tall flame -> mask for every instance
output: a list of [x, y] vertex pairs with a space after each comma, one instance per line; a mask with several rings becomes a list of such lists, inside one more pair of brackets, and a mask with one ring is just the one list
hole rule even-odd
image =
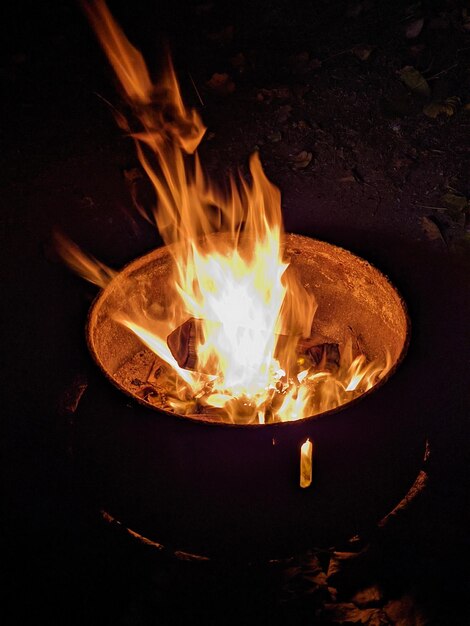
[[[221, 409], [223, 415], [234, 421], [256, 421], [297, 419], [343, 403], [357, 387], [368, 388], [382, 375], [382, 368], [370, 368], [364, 358], [343, 360], [337, 376], [300, 367], [297, 348], [300, 337], [309, 337], [316, 308], [315, 298], [301, 284], [282, 252], [283, 228], [279, 190], [267, 180], [256, 152], [250, 159], [251, 182], [230, 177], [228, 192], [224, 193], [208, 180], [196, 152], [206, 130], [197, 112], [185, 107], [170, 57], [158, 82], [153, 84], [141, 53], [131, 45], [102, 0], [85, 5], [85, 10], [121, 85], [124, 96], [139, 126], [135, 128], [119, 113], [116, 122], [133, 138], [141, 165], [154, 187], [158, 201], [154, 216], [157, 227], [173, 257], [175, 270], [171, 286], [171, 307], [157, 312], [141, 311], [129, 315], [116, 311], [116, 318], [139, 337], [141, 341], [176, 372], [172, 408], [182, 413], [194, 413], [194, 398], [204, 407]], [[189, 319], [197, 323], [192, 356], [197, 365], [183, 367], [169, 348], [168, 337]], [[62, 241], [61, 248], [66, 259], [76, 270], [102, 286], [110, 277], [101, 266], [71, 247], [67, 253]], [[214, 232], [228, 232], [229, 237], [207, 237]]]

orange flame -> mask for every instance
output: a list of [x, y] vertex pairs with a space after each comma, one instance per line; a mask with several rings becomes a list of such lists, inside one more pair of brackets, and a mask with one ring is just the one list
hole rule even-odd
[[[296, 349], [299, 339], [310, 335], [316, 304], [313, 295], [304, 288], [282, 254], [283, 230], [280, 193], [265, 177], [257, 152], [250, 159], [251, 184], [242, 178], [230, 179], [229, 193], [224, 194], [206, 178], [197, 153], [205, 128], [197, 111], [185, 108], [170, 57], [158, 83], [153, 83], [142, 55], [128, 41], [103, 1], [84, 5], [89, 18], [122, 87], [124, 95], [140, 127], [134, 131], [124, 116], [118, 114], [117, 123], [133, 137], [140, 162], [155, 189], [158, 202], [154, 215], [157, 226], [174, 259], [175, 270], [171, 286], [172, 308], [150, 315], [144, 310], [130, 316], [116, 311], [116, 318], [138, 336], [145, 345], [173, 368], [176, 374], [172, 408], [181, 413], [193, 413], [195, 397], [201, 406], [219, 408], [224, 419], [247, 422], [297, 419], [332, 408], [371, 387], [384, 372], [383, 367], [368, 364], [364, 357], [342, 359], [339, 373], [320, 372], [300, 366]], [[201, 329], [196, 338], [197, 371], [180, 366], [168, 346], [168, 336], [190, 318], [198, 321]], [[102, 287], [109, 277], [102, 265], [79, 254], [73, 245], [67, 252], [62, 241], [62, 253], [72, 267]], [[229, 237], [205, 237], [214, 232], [228, 232]]]

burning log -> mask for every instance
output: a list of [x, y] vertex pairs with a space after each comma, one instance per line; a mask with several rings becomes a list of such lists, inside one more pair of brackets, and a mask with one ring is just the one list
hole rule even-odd
[[[211, 373], [198, 368], [198, 358], [197, 354], [198, 346], [204, 342], [204, 320], [189, 318], [167, 337], [167, 343], [173, 356], [180, 367], [189, 370], [200, 371], [204, 373]], [[298, 355], [306, 357], [310, 360], [314, 369], [334, 373], [338, 371], [340, 363], [340, 352], [339, 345], [320, 335], [313, 335], [308, 338], [302, 338], [298, 340], [296, 350]], [[286, 335], [277, 335], [277, 341], [285, 344], [290, 338]]]

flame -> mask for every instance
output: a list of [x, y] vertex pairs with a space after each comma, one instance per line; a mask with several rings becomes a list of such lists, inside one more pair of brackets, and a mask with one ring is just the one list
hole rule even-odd
[[[202, 412], [216, 408], [224, 419], [237, 422], [260, 422], [299, 419], [337, 406], [369, 388], [383, 375], [384, 367], [368, 363], [364, 356], [343, 358], [336, 374], [301, 365], [297, 349], [299, 338], [310, 336], [316, 305], [313, 294], [306, 290], [283, 254], [283, 229], [280, 192], [265, 176], [257, 152], [252, 155], [249, 164], [251, 183], [240, 176], [229, 180], [228, 190], [224, 193], [207, 179], [196, 151], [206, 130], [197, 112], [185, 107], [170, 57], [157, 83], [153, 83], [141, 53], [131, 45], [103, 2], [84, 5], [86, 12], [121, 86], [137, 127], [133, 128], [122, 114], [117, 114], [117, 122], [133, 139], [141, 165], [152, 183], [158, 200], [153, 218], [174, 260], [174, 274], [171, 280], [171, 308], [149, 311], [116, 312], [116, 319], [137, 335], [144, 344], [170, 366], [175, 375], [169, 406], [180, 413], [193, 414], [196, 405]], [[84, 276], [102, 286], [113, 276], [103, 265], [87, 257], [62, 239], [60, 248], [67, 262]], [[168, 336], [191, 318], [198, 322], [192, 336], [195, 367], [183, 367], [169, 348]], [[228, 233], [229, 237], [209, 237], [216, 232]]]

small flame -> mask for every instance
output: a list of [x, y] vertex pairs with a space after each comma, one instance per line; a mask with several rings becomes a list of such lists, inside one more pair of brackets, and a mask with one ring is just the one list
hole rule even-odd
[[[132, 315], [116, 311], [116, 319], [136, 334], [145, 345], [173, 369], [176, 383], [168, 404], [179, 413], [194, 413], [195, 398], [201, 408], [217, 408], [231, 421], [256, 422], [297, 419], [332, 408], [371, 387], [384, 372], [383, 366], [368, 363], [364, 356], [342, 359], [338, 373], [318, 372], [308, 364], [299, 364], [297, 346], [300, 338], [309, 337], [316, 308], [315, 296], [303, 286], [282, 252], [283, 232], [280, 192], [265, 176], [257, 153], [252, 154], [249, 165], [251, 181], [230, 177], [228, 193], [224, 193], [207, 179], [196, 151], [206, 130], [197, 112], [185, 107], [170, 57], [158, 82], [153, 84], [141, 53], [131, 45], [102, 1], [84, 5], [85, 9], [121, 85], [124, 96], [137, 122], [134, 129], [123, 115], [117, 114], [117, 123], [133, 138], [140, 163], [153, 185], [158, 202], [153, 217], [174, 261], [174, 273], [168, 288], [171, 293], [171, 308], [133, 311]], [[102, 287], [112, 278], [112, 272], [62, 239], [60, 245], [64, 258], [75, 270]], [[182, 367], [168, 346], [168, 336], [189, 319], [198, 320], [198, 331], [192, 338], [197, 368]], [[216, 232], [228, 233], [229, 237], [207, 237]]]

